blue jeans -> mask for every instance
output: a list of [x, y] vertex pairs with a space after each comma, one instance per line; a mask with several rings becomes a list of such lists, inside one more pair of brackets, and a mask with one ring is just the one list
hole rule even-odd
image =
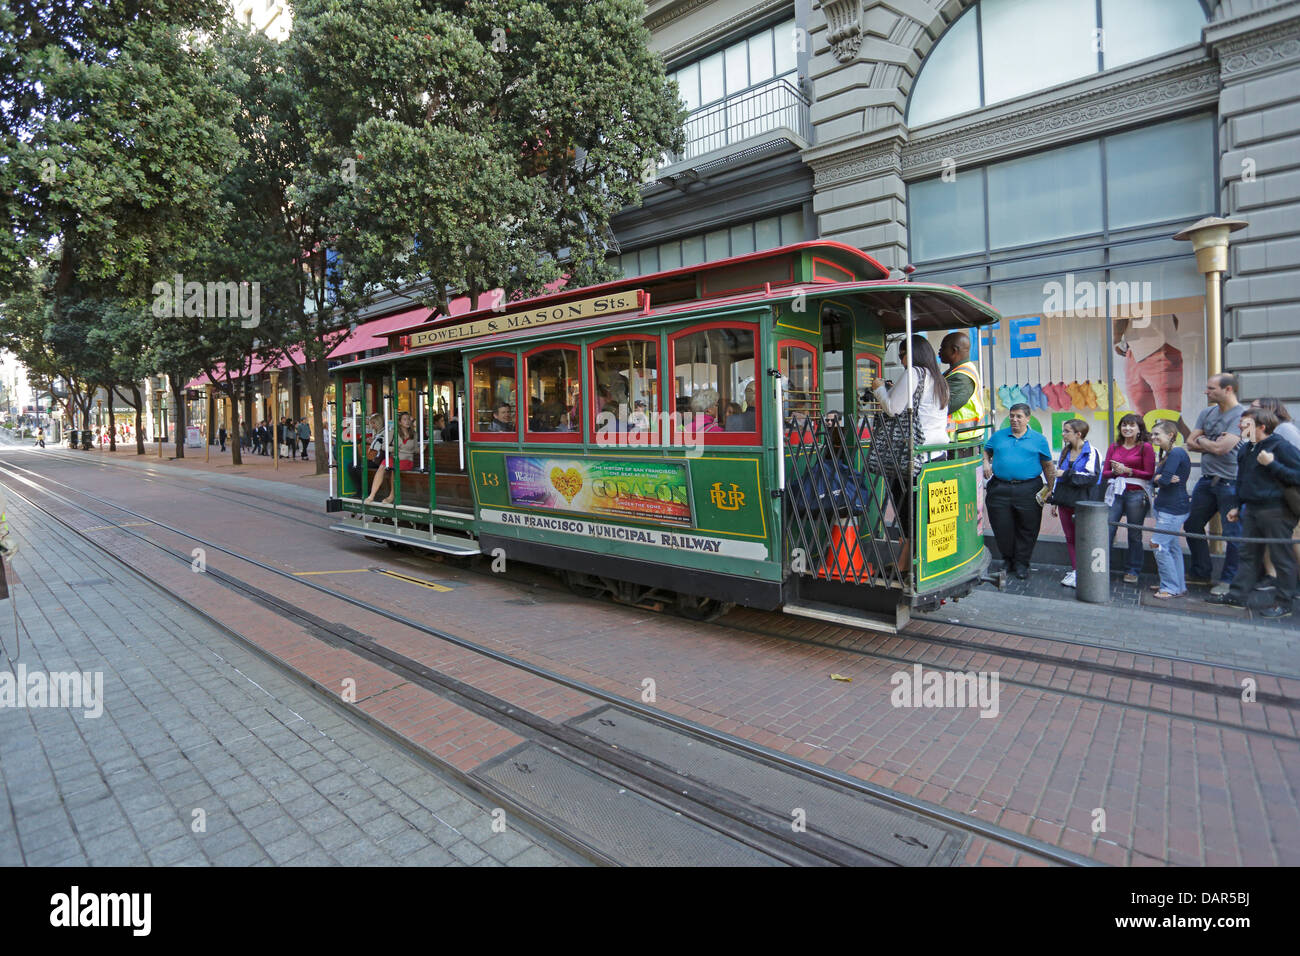
[[1161, 589], [1173, 595], [1185, 593], [1186, 589], [1182, 551], [1179, 537], [1176, 532], [1180, 531], [1188, 517], [1186, 513], [1174, 514], [1157, 510], [1155, 514], [1156, 529], [1152, 536], [1153, 545], [1156, 549], [1155, 560], [1159, 570]]
[[[1108, 521], [1115, 522], [1121, 520], [1121, 515], [1126, 523], [1140, 526], [1144, 522], [1149, 506], [1149, 499], [1141, 489], [1129, 489], [1121, 496], [1116, 496], [1111, 506]], [[1143, 533], [1140, 527], [1127, 529], [1128, 541], [1126, 572], [1135, 575], [1140, 574], [1143, 561]], [[1110, 529], [1110, 542], [1112, 547], [1118, 530], [1114, 525]]]
[[[1220, 513], [1224, 537], [1241, 537], [1241, 521], [1231, 522], [1227, 521], [1227, 513], [1238, 505], [1235, 482], [1206, 476], [1198, 480], [1192, 493], [1190, 513], [1183, 529], [1190, 534], [1203, 534], [1207, 523], [1214, 513]], [[1195, 579], [1211, 580], [1212, 570], [1208, 541], [1189, 537], [1190, 564], [1188, 568], [1188, 576]], [[1231, 583], [1236, 574], [1239, 560], [1239, 545], [1234, 541], [1228, 541], [1220, 581]]]

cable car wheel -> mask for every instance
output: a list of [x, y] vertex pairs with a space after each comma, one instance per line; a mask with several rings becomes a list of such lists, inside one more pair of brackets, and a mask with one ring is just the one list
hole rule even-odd
[[735, 607], [734, 603], [724, 602], [719, 600], [696, 595], [678, 594], [676, 603], [673, 609], [676, 614], [693, 621], [706, 622], [717, 620]]
[[586, 598], [602, 598], [610, 593], [610, 589], [605, 579], [592, 575], [576, 571], [569, 570], [564, 572], [565, 583], [574, 594]]

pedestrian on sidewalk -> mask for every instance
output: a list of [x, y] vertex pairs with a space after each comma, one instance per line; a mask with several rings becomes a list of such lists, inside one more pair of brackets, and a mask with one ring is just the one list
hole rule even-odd
[[311, 431], [306, 418], [304, 417], [299, 420], [297, 427], [297, 436], [301, 446], [301, 460], [308, 460], [308, 448], [311, 438]]
[[[1201, 453], [1201, 475], [1192, 492], [1190, 513], [1184, 529], [1190, 534], [1203, 535], [1207, 522], [1216, 511], [1221, 515], [1224, 536], [1231, 539], [1242, 536], [1242, 526], [1236, 519], [1238, 463], [1236, 448], [1241, 439], [1239, 424], [1244, 409], [1237, 397], [1237, 382], [1234, 376], [1225, 373], [1209, 377], [1205, 391], [1211, 404], [1197, 416], [1195, 426], [1186, 441], [1187, 451]], [[1187, 579], [1188, 585], [1207, 585], [1211, 584], [1212, 568], [1208, 542], [1202, 538], [1190, 537], [1188, 543], [1190, 558]], [[1225, 594], [1238, 569], [1239, 547], [1235, 541], [1228, 540], [1219, 586], [1214, 590]]]
[[[1252, 403], [1252, 407], [1265, 409], [1274, 413], [1279, 418], [1279, 424], [1273, 433], [1300, 451], [1300, 431], [1284, 403], [1275, 397], [1267, 396], [1255, 399]], [[1260, 587], [1275, 583], [1276, 571], [1266, 551], [1264, 563], [1266, 577]], [[1292, 546], [1300, 563], [1300, 523], [1298, 523], [1291, 536], [1296, 543]]]
[[1137, 583], [1143, 560], [1143, 533], [1141, 528], [1150, 506], [1151, 481], [1155, 467], [1155, 456], [1143, 418], [1135, 413], [1129, 413], [1121, 419], [1116, 440], [1107, 451], [1102, 479], [1111, 482], [1105, 499], [1110, 508], [1110, 544], [1112, 548], [1118, 529], [1114, 523], [1122, 518], [1129, 524], [1126, 569], [1123, 580], [1127, 583]]
[[37, 447], [44, 449], [45, 447], [45, 440], [44, 429], [38, 426], [36, 433], [36, 439]]
[[226, 451], [225, 445], [228, 432], [223, 423], [218, 430], [218, 439], [221, 453]]
[[1067, 587], [1076, 587], [1077, 567], [1075, 540], [1074, 505], [1081, 501], [1097, 501], [1101, 492], [1102, 457], [1099, 450], [1091, 446], [1086, 440], [1089, 429], [1088, 423], [1081, 419], [1073, 419], [1062, 425], [1063, 450], [1057, 465], [1058, 475], [1051, 499], [1053, 516], [1059, 516], [1066, 541], [1071, 567], [1060, 583]]
[[1185, 450], [1176, 446], [1177, 426], [1171, 420], [1163, 419], [1156, 422], [1152, 430], [1152, 440], [1160, 450], [1160, 459], [1152, 479], [1158, 491], [1154, 503], [1155, 530], [1152, 539], [1160, 580], [1154, 594], [1155, 598], [1165, 600], [1187, 593], [1180, 533], [1190, 511], [1191, 500], [1187, 490], [1191, 465], [1190, 458]]
[[5, 564], [18, 549], [17, 537], [11, 533], [7, 520], [7, 505], [3, 488], [0, 485], [0, 601], [9, 598]]
[[1031, 557], [1041, 528], [1042, 507], [1055, 482], [1055, 469], [1048, 443], [1042, 434], [1028, 427], [1032, 411], [1026, 403], [1015, 403], [1009, 410], [1009, 425], [993, 434], [985, 445], [986, 506], [996, 542], [1007, 572], [1022, 580], [1029, 577]]
[[1241, 445], [1238, 454], [1237, 504], [1230, 510], [1230, 521], [1242, 517], [1242, 533], [1245, 537], [1273, 539], [1268, 544], [1250, 543], [1243, 545], [1240, 572], [1234, 579], [1227, 594], [1208, 596], [1209, 603], [1244, 607], [1260, 576], [1265, 548], [1271, 556], [1277, 576], [1274, 604], [1258, 613], [1267, 619], [1290, 616], [1297, 585], [1297, 563], [1289, 537], [1298, 517], [1289, 508], [1284, 496], [1284, 488], [1300, 486], [1300, 453], [1272, 432], [1280, 422], [1275, 414], [1264, 409], [1248, 408], [1240, 416]]

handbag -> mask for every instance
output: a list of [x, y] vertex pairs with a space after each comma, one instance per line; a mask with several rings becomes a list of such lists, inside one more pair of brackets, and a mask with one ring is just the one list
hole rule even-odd
[[1047, 503], [1061, 507], [1073, 507], [1081, 501], [1101, 500], [1104, 486], [1100, 485], [1093, 476], [1074, 472], [1059, 477], [1055, 483], [1052, 493], [1047, 499]]
[[865, 463], [866, 469], [873, 473], [901, 480], [906, 476], [909, 480], [917, 475], [923, 466], [924, 456], [916, 454], [912, 460], [911, 474], [907, 476], [903, 462], [908, 458], [909, 445], [916, 447], [924, 444], [924, 435], [917, 412], [926, 382], [926, 376], [918, 374], [918, 382], [907, 411], [895, 416], [889, 415], [883, 411], [877, 412], [873, 417], [870, 428], [871, 441]]
[[1088, 461], [1090, 465], [1096, 463], [1097, 475], [1076, 471], [1077, 467], [1083, 459], [1082, 455], [1076, 457], [1065, 472], [1058, 476], [1051, 493], [1045, 501], [1058, 507], [1073, 507], [1081, 501], [1099, 501], [1104, 497], [1106, 487], [1100, 480], [1100, 463], [1097, 459], [1096, 449], [1091, 449]]
[[814, 460], [790, 488], [789, 494], [792, 510], [798, 514], [808, 516], [820, 515], [825, 518], [860, 515], [866, 511], [871, 493], [864, 477], [856, 472], [846, 461], [833, 462], [823, 456]]

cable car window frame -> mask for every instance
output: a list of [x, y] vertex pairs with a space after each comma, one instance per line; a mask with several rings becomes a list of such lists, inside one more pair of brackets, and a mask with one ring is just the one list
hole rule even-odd
[[[467, 382], [469, 422], [466, 431], [470, 441], [497, 442], [511, 442], [518, 443], [520, 439], [519, 400], [520, 390], [519, 373], [521, 365], [518, 351], [499, 350], [475, 356], [469, 360], [469, 373]], [[515, 410], [516, 420], [514, 433], [482, 431], [477, 430], [477, 416], [478, 406], [474, 374], [478, 363], [500, 358], [509, 358], [513, 363], [513, 373], [516, 399]], [[495, 401], [491, 412], [495, 413]]]
[[[662, 376], [665, 388], [670, 377], [674, 384], [672, 391], [674, 402], [672, 411], [676, 411], [676, 393], [677, 343], [682, 338], [715, 329], [724, 329], [748, 332], [752, 337], [753, 348], [752, 355], [756, 399], [767, 390], [759, 388], [760, 379], [764, 377], [762, 367], [762, 333], [759, 321], [714, 320], [686, 326], [668, 335], [668, 375]], [[761, 399], [756, 401], [756, 412], [754, 430], [742, 432], [729, 432], [725, 430], [725, 418], [719, 431], [696, 431], [692, 428], [688, 432], [698, 444], [721, 446], [734, 445], [754, 446], [762, 444], [764, 403]], [[719, 404], [724, 400], [719, 394]], [[674, 434], [674, 444], [678, 436]]]
[[[549, 342], [534, 347], [523, 353], [518, 368], [521, 378], [522, 391], [517, 385], [516, 396], [526, 396], [529, 406], [526, 414], [521, 414], [516, 407], [517, 431], [522, 428], [523, 440], [527, 442], [565, 444], [582, 444], [583, 437], [582, 407], [585, 399], [582, 384], [582, 346], [569, 342]], [[527, 391], [530, 382], [528, 365], [532, 356], [543, 352], [566, 351], [576, 353], [575, 369], [579, 386], [578, 396], [575, 405], [579, 419], [572, 431], [535, 431], [530, 428], [532, 396]]]
[[[653, 344], [656, 352], [655, 363], [656, 398], [659, 412], [664, 412], [664, 380], [662, 359], [664, 351], [661, 335], [641, 332], [625, 332], [611, 334], [587, 345], [589, 379], [591, 386], [587, 440], [594, 444], [601, 444], [598, 420], [603, 411], [594, 407], [600, 393], [596, 387], [596, 350], [614, 343], [635, 342], [639, 341]], [[658, 447], [662, 445], [661, 427], [662, 417], [656, 421], [652, 411], [650, 416], [651, 424], [646, 441], [638, 443], [637, 447]]]

